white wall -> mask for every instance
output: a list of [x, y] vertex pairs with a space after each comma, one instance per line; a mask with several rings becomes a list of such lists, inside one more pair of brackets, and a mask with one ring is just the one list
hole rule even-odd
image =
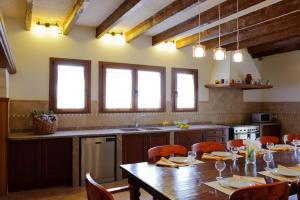
[[262, 62], [263, 76], [264, 80], [270, 80], [274, 86], [274, 88], [270, 90], [264, 90], [264, 102], [299, 102], [300, 100], [300, 50], [264, 57], [261, 62]]
[[[98, 61], [104, 61], [130, 63], [148, 65], [167, 66], [167, 100], [170, 100], [170, 89], [171, 91], [170, 81], [171, 67], [176, 67], [197, 68], [199, 72], [199, 101], [208, 101], [208, 90], [203, 86], [210, 81], [210, 72], [212, 63], [212, 59], [196, 59], [192, 58], [192, 48], [190, 47], [172, 51], [167, 51], [163, 50], [158, 47], [152, 47], [150, 37], [140, 37], [130, 43], [121, 45], [112, 43], [106, 43], [102, 40], [95, 39], [95, 28], [75, 27], [68, 36], [60, 35], [55, 37], [51, 36], [37, 37], [33, 32], [25, 31], [24, 26], [24, 20], [9, 18], [5, 18], [9, 41], [15, 61], [17, 67], [18, 73], [10, 77], [10, 95], [12, 99], [48, 100], [49, 70], [49, 57], [58, 57], [84, 59], [92, 60], [92, 100], [98, 100]], [[208, 52], [208, 57], [212, 56], [212, 52]]]

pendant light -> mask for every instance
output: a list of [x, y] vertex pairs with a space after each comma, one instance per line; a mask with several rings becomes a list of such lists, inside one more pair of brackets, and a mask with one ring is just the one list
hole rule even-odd
[[225, 60], [226, 58], [226, 49], [221, 47], [221, 26], [220, 19], [221, 17], [220, 4], [218, 5], [219, 19], [219, 43], [218, 47], [214, 49], [214, 59], [217, 60]]
[[[239, 17], [236, 18], [237, 29], [237, 33], [236, 37], [237, 35], [236, 41], [237, 39], [237, 50], [233, 52], [233, 58], [232, 56], [233, 62], [242, 62], [243, 60], [243, 55], [240, 49], [239, 48]], [[239, 4], [238, 0], [237, 1], [237, 14], [239, 11]]]
[[[206, 54], [205, 49], [206, 51], [206, 47], [203, 45], [201, 45], [201, 32], [199, 32], [198, 35], [198, 42], [197, 44], [193, 46], [193, 57], [197, 58], [201, 58], [205, 56]], [[199, 12], [198, 19], [198, 27], [200, 27], [201, 23], [200, 24], [201, 20], [200, 22], [201, 17], [200, 19], [200, 14]], [[198, 3], [200, 3], [200, 0], [198, 0]]]

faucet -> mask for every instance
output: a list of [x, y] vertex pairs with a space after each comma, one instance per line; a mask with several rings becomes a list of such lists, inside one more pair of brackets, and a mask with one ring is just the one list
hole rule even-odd
[[139, 125], [138, 120], [144, 117], [146, 115], [144, 114], [141, 115], [136, 117], [134, 121], [134, 126], [135, 128], [139, 128]]

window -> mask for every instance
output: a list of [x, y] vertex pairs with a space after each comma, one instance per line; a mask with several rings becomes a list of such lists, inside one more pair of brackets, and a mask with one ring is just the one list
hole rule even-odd
[[198, 70], [194, 69], [185, 69], [173, 68], [172, 71], [172, 95], [173, 111], [197, 111], [198, 95]]
[[56, 113], [86, 113], [90, 112], [90, 79], [91, 73], [90, 68], [91, 62], [87, 60], [64, 59], [62, 58], [50, 58], [50, 81], [49, 104], [50, 109]]
[[99, 62], [99, 83], [100, 87], [99, 98], [99, 105], [100, 111], [107, 112], [128, 112], [151, 111], [156, 111], [161, 112], [165, 110], [165, 68], [161, 67], [144, 66], [129, 64], [111, 63]]

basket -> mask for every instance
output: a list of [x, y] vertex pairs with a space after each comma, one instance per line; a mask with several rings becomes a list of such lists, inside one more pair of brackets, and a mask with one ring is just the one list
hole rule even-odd
[[50, 123], [50, 122], [40, 119], [36, 117], [34, 117], [33, 121], [33, 125], [35, 134], [43, 135], [52, 134], [56, 132], [57, 128], [57, 118], [56, 121]]

